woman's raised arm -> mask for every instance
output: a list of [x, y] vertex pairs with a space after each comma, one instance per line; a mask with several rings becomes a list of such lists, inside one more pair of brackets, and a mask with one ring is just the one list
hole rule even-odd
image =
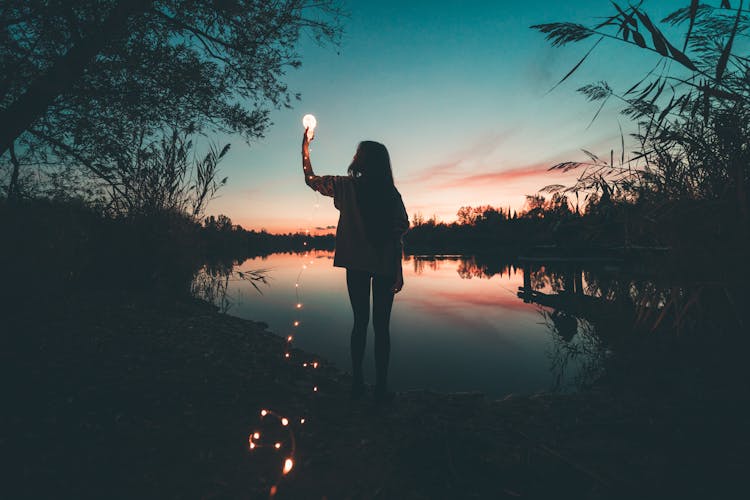
[[307, 129], [305, 129], [302, 142], [302, 165], [306, 183], [309, 187], [323, 195], [333, 197], [334, 195], [334, 183], [333, 176], [318, 176], [314, 174], [310, 159], [309, 140], [307, 133]]

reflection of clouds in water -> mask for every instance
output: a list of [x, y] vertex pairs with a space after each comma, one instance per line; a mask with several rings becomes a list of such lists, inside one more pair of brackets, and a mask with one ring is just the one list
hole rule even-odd
[[[494, 310], [490, 312], [479, 312], [473, 307], [463, 304], [449, 301], [436, 303], [433, 298], [424, 298], [417, 295], [403, 298], [404, 305], [408, 304], [409, 315], [414, 319], [413, 312], [420, 312], [416, 317], [419, 327], [426, 332], [443, 331], [449, 326], [451, 337], [470, 338], [475, 340], [488, 341], [516, 349], [520, 343], [518, 337], [511, 335], [506, 335], [504, 329], [509, 326], [502, 320], [503, 310]], [[399, 312], [399, 305], [395, 305], [394, 310]], [[396, 311], [395, 315], [396, 319], [400, 313]]]
[[486, 294], [479, 294], [468, 291], [464, 292], [438, 291], [434, 295], [443, 299], [449, 304], [453, 304], [457, 307], [464, 307], [468, 306], [495, 309], [499, 308], [513, 310], [521, 310], [525, 311], [529, 310], [529, 306], [525, 304], [514, 295], [508, 293]]
[[[530, 392], [547, 389], [554, 383], [549, 354], [554, 339], [550, 331], [540, 320], [538, 306], [525, 303], [514, 294], [523, 283], [523, 270], [499, 260], [454, 255], [428, 258], [412, 256], [404, 259], [405, 288], [396, 298], [391, 326], [394, 349], [391, 367], [396, 388], [429, 387], [439, 390], [483, 390], [496, 396], [511, 392]], [[295, 304], [294, 285], [302, 260], [300, 254], [276, 254], [243, 262], [237, 269], [273, 268], [273, 284], [260, 295], [246, 282], [229, 280], [233, 301], [231, 313], [252, 320], [268, 322], [270, 330], [283, 337], [294, 331], [293, 320], [300, 319], [301, 329], [293, 334], [300, 347], [329, 359], [344, 371], [350, 368], [348, 337], [351, 327], [351, 312], [346, 291], [344, 270], [331, 266], [332, 252], [312, 252], [309, 259], [319, 259], [305, 271], [306, 300], [302, 318], [291, 318], [289, 311]], [[473, 279], [461, 279], [459, 269], [472, 275]], [[366, 362], [371, 362], [371, 351], [367, 351]], [[414, 261], [419, 261], [418, 272], [414, 270]], [[559, 266], [546, 270], [556, 273]]]
[[[437, 259], [420, 259], [426, 263], [436, 264], [437, 272], [423, 272], [414, 279], [399, 299], [410, 311], [418, 311], [421, 323], [431, 326], [437, 324], [439, 328], [449, 325], [456, 334], [468, 333], [473, 337], [516, 346], [519, 342], [514, 332], [526, 330], [536, 318], [536, 309], [532, 306], [523, 303], [510, 288], [517, 288], [522, 282], [522, 274], [520, 270], [511, 272], [507, 266], [502, 266], [507, 272], [501, 282], [500, 275], [493, 277], [483, 274], [484, 279], [473, 281], [460, 278], [457, 271], [468, 262], [472, 262], [472, 258], [463, 258], [452, 257]], [[476, 268], [476, 273], [482, 273]], [[396, 304], [397, 311], [400, 306]]]

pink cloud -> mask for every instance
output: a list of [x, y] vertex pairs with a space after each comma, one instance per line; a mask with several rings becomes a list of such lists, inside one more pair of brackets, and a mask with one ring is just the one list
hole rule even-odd
[[[559, 173], [553, 173], [549, 172], [549, 168], [557, 162], [550, 161], [499, 171], [492, 171], [484, 173], [455, 178], [448, 182], [447, 181], [439, 184], [434, 187], [441, 188], [472, 187], [478, 185], [483, 186], [496, 183], [506, 183], [514, 181], [537, 177], [542, 178], [542, 177], [559, 176]], [[572, 178], [576, 173], [567, 175]]]
[[454, 152], [449, 155], [450, 159], [441, 162], [427, 167], [416, 173], [402, 179], [400, 183], [407, 184], [421, 184], [442, 177], [451, 177], [455, 176], [456, 172], [462, 170], [462, 165], [468, 161], [475, 162], [481, 162], [494, 152], [510, 138], [512, 137], [512, 132], [504, 132], [493, 133], [487, 134], [480, 138], [464, 149]]
[[443, 162], [426, 168], [415, 174], [410, 175], [398, 181], [397, 184], [420, 184], [433, 179], [436, 177], [449, 176], [454, 173], [461, 163], [461, 160], [455, 160], [453, 161]]
[[[469, 331], [482, 332], [488, 323], [493, 324], [493, 315], [502, 314], [502, 310], [534, 314], [537, 310], [536, 306], [525, 303], [520, 299], [511, 294], [504, 295], [500, 294], [490, 297], [482, 297], [480, 293], [474, 292], [460, 293], [443, 292], [445, 293], [437, 293], [430, 301], [421, 296], [406, 296], [399, 300], [409, 303], [410, 307], [417, 308], [427, 313], [429, 317], [433, 318], [441, 323], [455, 325], [462, 331]], [[467, 312], [478, 308], [486, 309], [486, 314], [467, 314]]]

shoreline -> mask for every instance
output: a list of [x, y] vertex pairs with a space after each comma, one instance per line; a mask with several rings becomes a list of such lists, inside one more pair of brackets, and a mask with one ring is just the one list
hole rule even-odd
[[309, 370], [283, 359], [285, 339], [267, 330], [265, 324], [218, 313], [212, 305], [194, 300], [178, 302], [100, 296], [86, 300], [74, 296], [41, 315], [16, 310], [10, 323], [17, 335], [7, 336], [4, 365], [9, 372], [9, 410], [4, 417], [3, 453], [17, 457], [8, 474], [19, 498], [59, 496], [126, 498], [264, 498], [279, 476], [286, 450], [248, 449], [248, 436], [256, 430], [272, 436], [287, 430], [260, 418], [260, 409], [271, 409], [291, 419], [297, 447], [292, 471], [279, 484], [277, 498], [547, 498], [560, 494], [593, 498], [670, 495], [678, 491], [685, 496], [734, 486], [731, 481], [715, 484], [720, 468], [736, 466], [726, 448], [707, 439], [699, 445], [702, 454], [688, 453], [681, 437], [711, 424], [717, 413], [723, 418], [721, 432], [736, 432], [748, 419], [711, 406], [711, 411], [700, 410], [708, 401], [656, 405], [645, 397], [595, 392], [514, 396], [496, 401], [478, 393], [441, 393], [420, 390], [399, 393], [393, 405], [377, 411], [369, 399], [355, 403], [348, 399], [349, 377], [321, 358], [296, 348], [291, 351], [293, 360], [318, 360], [320, 368]]

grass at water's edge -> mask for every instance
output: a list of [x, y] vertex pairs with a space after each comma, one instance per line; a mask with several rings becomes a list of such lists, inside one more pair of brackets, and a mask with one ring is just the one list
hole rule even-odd
[[[2, 342], [4, 400], [0, 441], [2, 456], [13, 457], [2, 488], [13, 498], [263, 498], [279, 475], [287, 450], [248, 450], [248, 435], [256, 429], [271, 436], [279, 430], [268, 421], [262, 425], [259, 410], [268, 407], [292, 419], [297, 447], [294, 470], [280, 483], [278, 498], [578, 498], [719, 496], [738, 487], [748, 464], [748, 418], [734, 400], [656, 401], [631, 395], [624, 399], [596, 391], [573, 395], [541, 395], [492, 401], [476, 394], [452, 395], [418, 392], [399, 394], [392, 407], [377, 410], [369, 399], [352, 404], [348, 398], [348, 378], [314, 355], [293, 349], [291, 361], [284, 360], [284, 339], [268, 332], [263, 324], [218, 314], [213, 307], [198, 301], [160, 301], [134, 296], [76, 297], [55, 302], [31, 304], [8, 311]], [[302, 361], [322, 361], [318, 370], [302, 368]]]

